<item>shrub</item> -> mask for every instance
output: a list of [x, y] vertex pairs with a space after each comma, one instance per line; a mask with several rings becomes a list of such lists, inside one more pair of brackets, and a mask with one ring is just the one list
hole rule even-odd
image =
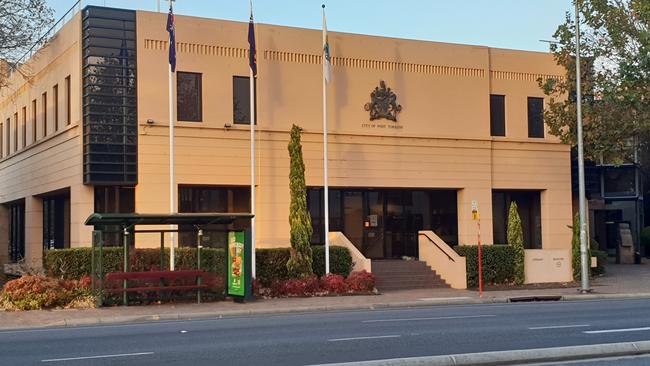
[[[270, 286], [273, 280], [287, 280], [289, 276], [286, 264], [290, 256], [288, 248], [275, 248], [271, 249], [257, 249], [256, 268], [257, 280], [264, 286]], [[348, 249], [340, 246], [330, 246], [330, 269], [331, 273], [338, 274], [342, 276], [347, 277], [352, 270], [353, 264], [351, 256]], [[325, 271], [324, 250], [324, 246], [312, 246], [313, 257], [312, 270], [317, 276], [322, 277]]]
[[309, 211], [307, 207], [305, 176], [305, 168], [303, 157], [301, 142], [301, 128], [293, 124], [290, 134], [290, 141], [288, 147], [290, 158], [289, 186], [290, 190], [290, 212], [289, 216], [290, 230], [290, 242], [291, 246], [290, 257], [286, 264], [289, 276], [293, 278], [305, 278], [309, 277], [313, 274], [312, 263], [312, 250], [310, 244], [310, 239], [313, 231]]
[[369, 293], [373, 291], [375, 287], [375, 277], [372, 273], [368, 273], [368, 272], [364, 270], [362, 271], [352, 272], [346, 280], [347, 285], [349, 290], [353, 292], [360, 293]]
[[328, 275], [321, 277], [320, 284], [321, 289], [331, 294], [341, 294], [346, 293], [348, 289], [345, 279], [341, 275], [333, 274], [328, 274]]
[[10, 310], [36, 310], [40, 309], [66, 306], [76, 301], [81, 298], [90, 296], [90, 281], [87, 277], [79, 281], [71, 280], [65, 280], [41, 276], [25, 276], [18, 279], [10, 281], [6, 283], [0, 296], [0, 305], [4, 308]]
[[[516, 253], [513, 247], [508, 245], [484, 245], [482, 248], [482, 258], [483, 280], [483, 285], [496, 284], [509, 284], [514, 283], [515, 279], [514, 268]], [[467, 286], [471, 288], [478, 288], [478, 247], [474, 245], [469, 246], [468, 245], [457, 246], [453, 249], [460, 255], [466, 257]]]
[[[582, 276], [581, 267], [580, 237], [579, 213], [576, 213], [573, 218], [572, 233], [572, 261], [573, 277], [575, 281], [580, 281]], [[587, 258], [591, 258], [591, 251], [588, 244], [587, 249]]]
[[315, 294], [319, 291], [319, 280], [317, 276], [312, 276], [308, 278], [294, 279], [290, 279], [280, 282], [280, 285], [277, 291], [279, 296], [307, 296]]
[[525, 254], [523, 238], [523, 232], [521, 220], [518, 212], [518, 208], [516, 202], [512, 201], [509, 209], [507, 229], [507, 242], [513, 249], [515, 253], [515, 257], [513, 271], [515, 284], [520, 285], [524, 283], [525, 279], [525, 270], [524, 266], [525, 260]]
[[[44, 253], [43, 265], [46, 272], [49, 276], [66, 279], [79, 279], [85, 276], [89, 276], [91, 271], [91, 248], [76, 248], [72, 249], [49, 250]], [[262, 287], [270, 287], [273, 280], [285, 280], [289, 278], [286, 264], [289, 258], [289, 248], [273, 248], [271, 249], [257, 249], [256, 267], [257, 279]], [[138, 271], [158, 270], [160, 266], [160, 254], [159, 249], [138, 249], [132, 251], [130, 259], [131, 270]], [[336, 246], [330, 246], [330, 269], [332, 273], [347, 277], [351, 271], [353, 264], [351, 256], [347, 248]], [[202, 259], [202, 269], [218, 275], [225, 275], [225, 253], [224, 249], [203, 248], [201, 253]], [[103, 267], [105, 273], [122, 271], [122, 248], [109, 247], [103, 249]], [[177, 248], [176, 253], [176, 267], [180, 269], [194, 269], [196, 262], [196, 248]], [[313, 246], [314, 260], [312, 264], [314, 273], [321, 277], [324, 273], [324, 246]], [[169, 267], [169, 249], [165, 249], [164, 258], [164, 269]]]
[[289, 252], [288, 248], [273, 248], [271, 249], [258, 249], [256, 252], [256, 278], [262, 286], [270, 286], [274, 280], [282, 281], [289, 278], [286, 264], [289, 258]]
[[[330, 271], [331, 273], [340, 275], [347, 278], [352, 270], [354, 264], [348, 248], [337, 246], [329, 246], [330, 262]], [[323, 244], [321, 245], [312, 247], [313, 255], [313, 270], [316, 275], [320, 277], [325, 276], [325, 252]]]
[[[75, 248], [73, 249], [49, 250], [44, 253], [43, 266], [48, 276], [66, 279], [78, 279], [91, 274], [91, 248]], [[130, 252], [130, 271], [148, 271], [160, 269], [160, 249], [139, 248]], [[224, 249], [203, 248], [201, 254], [201, 268], [208, 272], [225, 275], [225, 253]], [[123, 253], [122, 248], [110, 247], [102, 250], [102, 261], [104, 273], [117, 272], [123, 271]], [[176, 269], [196, 269], [196, 248], [176, 248]], [[164, 250], [163, 261], [164, 269], [169, 267], [169, 248]]]

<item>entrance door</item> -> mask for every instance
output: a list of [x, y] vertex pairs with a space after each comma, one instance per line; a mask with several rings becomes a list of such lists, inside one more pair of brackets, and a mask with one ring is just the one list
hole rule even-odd
[[363, 224], [364, 228], [363, 249], [362, 251], [367, 258], [378, 259], [384, 258], [384, 194], [380, 191], [367, 191], [364, 195], [364, 208], [365, 220]]

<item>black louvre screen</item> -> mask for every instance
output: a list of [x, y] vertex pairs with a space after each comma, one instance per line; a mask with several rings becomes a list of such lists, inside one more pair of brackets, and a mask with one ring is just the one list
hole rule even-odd
[[88, 6], [84, 9], [82, 26], [83, 104], [84, 184], [111, 185], [133, 185], [137, 183], [137, 153], [136, 34], [136, 13], [132, 11]]

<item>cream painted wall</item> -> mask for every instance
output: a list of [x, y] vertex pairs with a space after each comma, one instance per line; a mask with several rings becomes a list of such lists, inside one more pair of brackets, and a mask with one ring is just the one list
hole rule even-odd
[[[90, 229], [80, 224], [93, 210], [92, 188], [82, 186], [81, 102], [81, 53], [80, 40], [81, 34], [80, 15], [78, 14], [23, 67], [26, 78], [17, 73], [13, 74], [10, 87], [0, 89], [0, 118], [2, 122], [17, 112], [19, 116], [19, 125], [15, 125], [12, 117], [11, 155], [7, 156], [6, 151], [0, 162], [0, 204], [25, 198], [26, 244], [26, 260], [31, 264], [40, 264], [42, 256], [42, 201], [38, 195], [67, 188], [71, 189], [71, 228], [70, 237], [71, 247], [86, 246], [90, 243]], [[70, 75], [71, 93], [71, 122], [67, 123], [65, 80]], [[37, 99], [37, 140], [33, 140], [32, 102]], [[58, 130], [55, 131], [54, 115], [55, 107], [53, 87], [58, 84]], [[26, 146], [23, 146], [22, 107], [27, 107]], [[43, 123], [42, 93], [47, 92], [47, 124]], [[6, 215], [0, 226], [0, 238], [7, 238]], [[6, 243], [0, 244], [0, 263], [6, 262]], [[14, 152], [15, 148], [13, 134], [18, 126], [18, 151]], [[42, 126], [47, 126], [46, 132]]]
[[[471, 219], [470, 202], [477, 199], [482, 213], [482, 240], [492, 244], [491, 189], [532, 189], [542, 191], [542, 222], [544, 248], [569, 246], [570, 234], [564, 230], [571, 217], [569, 149], [551, 136], [535, 140], [527, 138], [527, 96], [542, 97], [537, 78], [557, 77], [563, 73], [549, 54], [335, 33], [330, 33], [333, 61], [333, 82], [328, 86], [329, 144], [329, 185], [335, 187], [458, 188], [459, 240], [463, 244], [476, 244], [477, 226]], [[257, 24], [258, 65], [257, 104], [257, 207], [258, 247], [288, 246], [288, 131], [293, 123], [302, 126], [307, 185], [323, 186], [321, 65], [320, 32]], [[248, 76], [246, 24], [177, 16], [177, 70], [202, 73], [203, 91], [203, 122], [197, 123], [179, 121], [175, 130], [177, 184], [249, 185], [249, 135], [247, 126], [235, 125], [226, 129], [223, 124], [232, 123], [232, 75]], [[141, 212], [166, 212], [168, 208], [168, 156], [167, 39], [164, 14], [138, 12], [139, 115], [140, 125], [139, 151], [140, 179], [137, 189], [137, 210]], [[385, 128], [372, 127], [364, 107], [381, 79], [397, 94], [397, 100], [403, 107], [398, 122], [376, 121]], [[489, 93], [506, 95], [507, 137], [491, 138], [489, 128]], [[153, 127], [144, 123], [148, 118], [156, 121]]]
[[[568, 248], [571, 234], [565, 228], [571, 222], [569, 148], [550, 135], [538, 140], [527, 138], [527, 96], [543, 96], [535, 80], [564, 74], [548, 54], [346, 34], [330, 32], [334, 78], [328, 89], [330, 187], [359, 187], [450, 188], [458, 189], [459, 237], [460, 244], [475, 244], [477, 229], [470, 215], [471, 200], [477, 200], [481, 209], [483, 243], [492, 243], [491, 189], [533, 189], [542, 191], [543, 244], [545, 248]], [[303, 141], [307, 185], [323, 185], [321, 65], [321, 35], [318, 31], [257, 24], [258, 63], [257, 205], [258, 247], [288, 246], [288, 132], [293, 122], [304, 128]], [[249, 128], [238, 124], [226, 129], [223, 124], [232, 123], [232, 76], [248, 76], [247, 23], [242, 23], [177, 16], [178, 71], [202, 72], [203, 122], [178, 122], [176, 130], [176, 183], [249, 186]], [[0, 92], [0, 122], [25, 106], [31, 109], [31, 101], [47, 90], [50, 100], [53, 86], [58, 83], [60, 99], [64, 94], [64, 77], [72, 76], [72, 124], [37, 142], [31, 143], [31, 124], [27, 127], [28, 147], [0, 161], [0, 204], [69, 187], [71, 194], [71, 246], [88, 246], [91, 231], [82, 223], [93, 210], [93, 188], [82, 184], [80, 15], [76, 16], [30, 64], [34, 73], [31, 84], [16, 78], [14, 90]], [[137, 12], [138, 54], [139, 182], [136, 188], [136, 210], [141, 213], [168, 212], [168, 112], [166, 14]], [[403, 109], [397, 122], [382, 120], [371, 123], [364, 108], [381, 79], [394, 91]], [[506, 95], [507, 137], [491, 138], [489, 126], [489, 93]], [[27, 243], [40, 246], [37, 202], [32, 202]], [[150, 245], [159, 245], [153, 235]]]

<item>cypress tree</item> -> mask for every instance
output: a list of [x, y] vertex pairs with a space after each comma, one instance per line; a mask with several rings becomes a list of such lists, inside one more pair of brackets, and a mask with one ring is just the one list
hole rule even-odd
[[[580, 234], [579, 213], [576, 213], [573, 218], [572, 237], [572, 259], [573, 277], [575, 281], [580, 281], [582, 273], [581, 268], [580, 238]], [[591, 258], [591, 251], [589, 245], [587, 247], [587, 255], [589, 261]], [[589, 271], [589, 275], [591, 276], [591, 271]]]
[[307, 207], [305, 177], [305, 167], [303, 159], [301, 141], [301, 134], [299, 126], [293, 125], [291, 131], [291, 137], [288, 147], [290, 158], [290, 168], [289, 181], [291, 198], [289, 219], [290, 225], [290, 230], [291, 256], [287, 263], [288, 275], [293, 278], [304, 278], [313, 275], [312, 262], [312, 250], [310, 244], [310, 239], [313, 231], [310, 216]]
[[524, 266], [525, 258], [525, 254], [523, 238], [523, 232], [521, 220], [518, 211], [517, 203], [513, 200], [509, 208], [507, 232], [507, 241], [514, 249], [516, 254], [513, 271], [514, 279], [515, 284], [522, 285], [525, 280], [525, 270]]

